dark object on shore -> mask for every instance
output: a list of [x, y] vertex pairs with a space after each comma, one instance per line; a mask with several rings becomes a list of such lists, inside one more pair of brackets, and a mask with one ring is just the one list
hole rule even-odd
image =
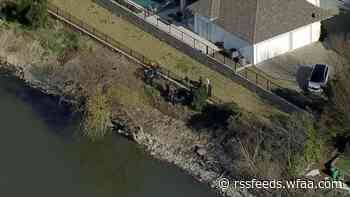
[[145, 69], [144, 72], [144, 78], [145, 82], [152, 85], [153, 84], [153, 80], [155, 79], [159, 79], [160, 78], [160, 74], [159, 69], [155, 68], [151, 68], [149, 69]]
[[168, 84], [167, 83], [166, 90], [167, 98], [173, 105], [177, 104], [188, 105], [191, 103], [193, 95], [192, 97], [192, 93], [187, 90], [182, 88], [177, 88]]
[[213, 43], [216, 44], [214, 45], [221, 49], [224, 49], [224, 42], [217, 42]]

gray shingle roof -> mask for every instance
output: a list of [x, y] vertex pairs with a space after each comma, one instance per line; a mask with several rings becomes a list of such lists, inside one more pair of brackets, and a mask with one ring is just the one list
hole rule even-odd
[[[323, 20], [332, 16], [330, 11], [322, 9], [311, 4], [305, 0], [200, 0], [191, 6], [194, 12], [212, 19], [212, 21], [223, 28], [228, 32], [233, 33], [239, 37], [253, 44], [266, 40], [280, 34], [284, 33], [311, 23]], [[217, 5], [212, 5], [217, 3], [220, 7], [219, 11], [213, 8], [217, 7]]]

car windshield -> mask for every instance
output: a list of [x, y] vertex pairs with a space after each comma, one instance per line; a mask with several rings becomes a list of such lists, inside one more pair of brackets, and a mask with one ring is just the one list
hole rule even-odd
[[324, 81], [324, 75], [326, 66], [324, 65], [315, 65], [315, 67], [312, 73], [311, 80], [313, 82], [319, 83], [320, 82]]

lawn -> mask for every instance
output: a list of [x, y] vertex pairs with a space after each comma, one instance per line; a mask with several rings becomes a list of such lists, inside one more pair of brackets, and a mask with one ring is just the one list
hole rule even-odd
[[267, 116], [280, 111], [266, 101], [244, 87], [236, 83], [192, 59], [192, 58], [182, 53], [174, 48], [159, 40], [128, 22], [111, 14], [109, 11], [99, 6], [91, 0], [48, 0], [52, 3], [77, 17], [90, 25], [115, 39], [115, 40], [124, 44], [153, 60], [158, 61], [163, 66], [182, 77], [186, 75], [191, 79], [198, 80], [201, 76], [203, 79], [207, 78], [211, 80], [213, 87], [213, 94], [225, 102], [235, 102], [241, 107], [252, 112]]
[[[248, 73], [248, 78], [253, 81], [255, 81], [255, 74], [253, 73], [258, 73], [260, 78], [259, 79], [259, 84], [265, 87], [266, 85], [266, 80], [272, 81], [270, 82], [274, 84], [272, 84], [270, 85], [271, 89], [284, 88], [288, 89], [295, 90], [299, 91], [298, 85], [296, 79], [295, 81], [291, 80], [282, 79], [280, 78], [276, 78], [265, 72], [261, 69], [256, 67], [257, 66], [253, 66], [249, 68], [252, 72], [251, 71], [249, 75]], [[245, 75], [244, 70], [240, 72], [243, 75]]]
[[344, 171], [342, 172], [348, 175], [346, 176], [350, 176], [350, 157], [341, 157], [338, 161], [336, 165], [341, 171]]

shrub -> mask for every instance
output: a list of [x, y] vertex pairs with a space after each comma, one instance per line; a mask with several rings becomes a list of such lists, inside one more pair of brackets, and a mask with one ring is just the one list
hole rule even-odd
[[225, 129], [231, 124], [230, 120], [240, 116], [242, 112], [241, 111], [237, 104], [233, 103], [229, 103], [225, 104], [214, 104], [212, 105], [210, 104], [203, 108], [201, 112], [194, 115], [189, 119], [188, 124], [192, 127], [197, 128], [195, 129], [206, 128], [225, 128]]
[[205, 106], [207, 105], [208, 93], [207, 88], [204, 86], [202, 86], [197, 89], [193, 91], [193, 100], [191, 104], [192, 108], [197, 111], [202, 111]]
[[111, 112], [111, 108], [110, 103], [106, 96], [102, 93], [102, 89], [98, 88], [95, 93], [87, 98], [86, 106], [85, 111], [85, 118], [84, 127], [83, 131], [85, 136], [94, 141], [102, 138], [106, 135], [109, 130]]
[[327, 94], [329, 102], [327, 104], [324, 111], [322, 112], [320, 120], [318, 125], [323, 132], [323, 134], [326, 140], [333, 140], [334, 137], [339, 136], [347, 137], [350, 136], [350, 84], [348, 78], [350, 73], [350, 69], [345, 69], [335, 75], [334, 79], [330, 81], [327, 90]]
[[17, 0], [15, 3], [11, 2], [6, 3], [1, 10], [6, 16], [7, 20], [13, 20], [17, 21], [22, 24], [26, 25], [34, 29], [36, 29], [45, 26], [47, 22], [48, 17], [47, 16], [47, 0]]
[[[298, 142], [300, 142], [302, 152], [297, 149], [292, 150], [292, 155], [289, 159], [289, 172], [293, 175], [297, 175], [301, 169], [306, 169], [307, 165], [313, 163], [317, 163], [321, 158], [321, 153], [322, 141], [314, 125], [314, 120], [310, 115], [306, 114], [293, 114], [287, 122], [286, 125], [287, 129], [290, 133], [294, 133], [290, 137], [294, 138]], [[305, 138], [305, 140], [301, 139]]]
[[64, 56], [68, 53], [72, 54], [74, 52], [78, 50], [80, 44], [78, 35], [76, 33], [69, 30], [64, 29], [60, 29], [54, 32], [48, 29], [42, 29], [41, 31], [37, 31], [37, 34], [40, 34], [40, 42], [43, 47], [59, 57], [63, 57]]
[[33, 28], [36, 29], [42, 27], [46, 24], [47, 20], [47, 0], [20, 0], [18, 3], [18, 13], [19, 13], [21, 18], [20, 18], [23, 22], [23, 23], [27, 24]]

